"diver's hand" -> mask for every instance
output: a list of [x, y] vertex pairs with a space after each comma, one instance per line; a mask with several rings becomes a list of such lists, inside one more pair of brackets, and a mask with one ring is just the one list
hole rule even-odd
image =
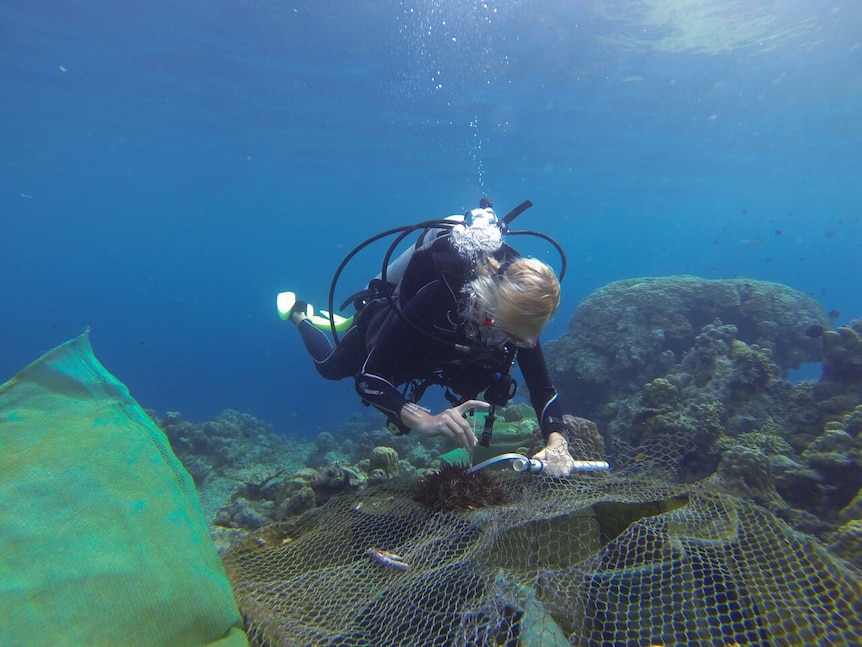
[[445, 410], [438, 414], [433, 415], [416, 406], [409, 403], [403, 407], [400, 414], [402, 422], [409, 427], [426, 437], [444, 436], [455, 444], [469, 451], [473, 449], [477, 443], [477, 438], [471, 425], [464, 416], [470, 411], [485, 411], [491, 407], [488, 403], [477, 400], [470, 400], [455, 407]]
[[546, 447], [534, 455], [533, 458], [541, 461], [545, 464], [541, 473], [554, 477], [565, 477], [570, 475], [575, 469], [575, 462], [569, 451], [568, 443], [565, 437], [558, 432], [550, 432]]

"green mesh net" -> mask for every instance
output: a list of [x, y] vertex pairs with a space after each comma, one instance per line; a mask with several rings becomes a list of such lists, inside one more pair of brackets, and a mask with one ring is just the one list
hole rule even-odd
[[130, 396], [128, 390], [98, 362], [85, 333], [46, 354], [0, 387], [0, 645], [213, 645], [239, 647], [247, 644], [231, 589], [201, 514], [193, 482], [171, 450], [166, 437]]

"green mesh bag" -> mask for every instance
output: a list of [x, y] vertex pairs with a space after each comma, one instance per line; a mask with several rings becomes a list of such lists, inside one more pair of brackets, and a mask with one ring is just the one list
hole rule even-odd
[[47, 353], [0, 387], [0, 610], [0, 645], [203, 645], [238, 646], [247, 644], [232, 591], [201, 514], [193, 482], [169, 447], [168, 441], [117, 380], [94, 357], [86, 333]]

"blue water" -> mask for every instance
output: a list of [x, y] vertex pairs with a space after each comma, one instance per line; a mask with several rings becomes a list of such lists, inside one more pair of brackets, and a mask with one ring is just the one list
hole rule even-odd
[[[317, 377], [292, 327], [275, 316], [274, 294], [290, 288], [322, 308], [333, 271], [347, 251], [370, 235], [397, 225], [463, 212], [490, 194], [501, 214], [528, 197], [536, 204], [515, 224], [542, 230], [563, 243], [570, 257], [561, 310], [544, 337], [560, 336], [580, 300], [612, 279], [684, 273], [713, 278], [742, 276], [781, 282], [813, 295], [842, 322], [861, 315], [862, 195], [862, 6], [849, 0], [790, 2], [700, 0], [588, 3], [539, 0], [486, 3], [457, 0], [304, 2], [188, 0], [36, 2], [6, 0], [0, 4], [0, 219], [0, 382], [58, 343], [91, 326], [95, 353], [145, 407], [203, 421], [230, 406], [260, 416], [282, 433], [313, 434], [361, 407], [349, 382], [328, 383]], [[377, 246], [350, 265], [339, 287], [343, 298], [376, 273], [385, 246]], [[524, 245], [530, 252], [557, 262], [548, 246]]]

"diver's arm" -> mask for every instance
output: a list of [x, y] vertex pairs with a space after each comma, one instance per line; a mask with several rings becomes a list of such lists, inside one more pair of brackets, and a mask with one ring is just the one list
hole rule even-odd
[[484, 402], [476, 400], [470, 400], [436, 414], [432, 414], [428, 411], [411, 402], [405, 403], [401, 410], [401, 420], [403, 424], [425, 437], [444, 436], [455, 444], [469, 451], [473, 449], [477, 443], [477, 438], [471, 426], [467, 421], [465, 417], [470, 410], [487, 410], [490, 406]]
[[518, 350], [518, 363], [530, 394], [531, 401], [541, 428], [543, 438], [547, 442], [551, 440], [550, 436], [554, 431], [565, 439], [566, 426], [562, 418], [562, 412], [558, 400], [558, 394], [551, 381], [540, 343], [533, 348]]
[[399, 436], [413, 430], [425, 437], [430, 438], [442, 435], [458, 446], [470, 450], [477, 444], [477, 437], [464, 415], [471, 410], [485, 411], [490, 407], [487, 403], [476, 400], [470, 400], [459, 405], [435, 414], [406, 399], [387, 379], [364, 372], [356, 381], [356, 389], [361, 398], [385, 414]]
[[403, 426], [400, 419], [400, 411], [408, 401], [388, 379], [364, 370], [356, 376], [355, 385], [357, 393], [365, 404], [372, 405], [386, 415], [390, 423], [395, 429], [394, 433], [400, 435], [408, 432], [411, 428]]
[[532, 403], [539, 421], [546, 447], [535, 454], [532, 458], [542, 461], [544, 465], [543, 472], [549, 476], [558, 477], [568, 476], [574, 471], [576, 464], [569, 450], [566, 428], [558, 401], [558, 395], [550, 379], [541, 346], [537, 344], [535, 348], [519, 350], [519, 365], [530, 393]]

